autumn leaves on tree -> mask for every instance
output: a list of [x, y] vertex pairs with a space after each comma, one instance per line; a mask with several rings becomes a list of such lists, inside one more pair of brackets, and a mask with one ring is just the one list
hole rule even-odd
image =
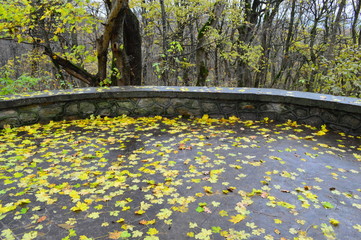
[[[63, 71], [90, 86], [109, 85], [140, 85], [142, 60], [141, 55], [141, 40], [138, 20], [129, 7], [128, 0], [105, 1], [104, 6], [99, 6], [99, 3], [89, 3], [89, 1], [70, 1], [65, 2], [60, 0], [43, 1], [35, 0], [27, 1], [13, 0], [1, 9], [2, 19], [0, 31], [2, 30], [4, 37], [31, 44], [44, 50], [44, 54], [48, 55], [58, 71], [58, 75], [62, 78]], [[89, 52], [77, 52], [73, 50], [80, 46], [77, 39], [86, 37], [86, 33], [93, 33], [96, 29], [94, 40], [91, 44], [95, 43], [95, 51], [96, 59], [90, 58], [84, 61], [84, 54], [93, 54]], [[87, 12], [93, 8], [102, 8], [106, 11], [98, 15], [98, 20]], [[92, 71], [86, 70], [85, 63], [97, 61], [97, 69]], [[20, 6], [20, 10], [13, 7]], [[108, 66], [111, 61], [111, 68]]]
[[[329, 93], [337, 95], [360, 96], [361, 88], [360, 76], [361, 66], [360, 16], [361, 0], [340, 1], [326, 0], [322, 1], [314, 0], [301, 1], [291, 0], [274, 0], [270, 1], [248, 0], [229, 1], [219, 0], [206, 1], [176, 0], [106, 0], [102, 1], [76, 0], [67, 1], [61, 0], [9, 0], [0, 6], [0, 48], [7, 44], [14, 44], [14, 50], [0, 57], [0, 72], [12, 79], [20, 79], [21, 74], [37, 77], [48, 83], [55, 78], [66, 84], [57, 88], [109, 85], [151, 85], [261, 87]], [[43, 58], [38, 58], [39, 52], [43, 52], [50, 57], [50, 64]], [[26, 54], [21, 52], [21, 46], [26, 48]]]

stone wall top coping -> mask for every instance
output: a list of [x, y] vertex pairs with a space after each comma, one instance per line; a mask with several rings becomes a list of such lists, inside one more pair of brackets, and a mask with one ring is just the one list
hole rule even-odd
[[183, 98], [211, 100], [256, 101], [263, 102], [286, 103], [295, 104], [303, 106], [307, 106], [318, 107], [326, 109], [342, 110], [354, 113], [361, 113], [361, 99], [357, 98], [335, 96], [331, 95], [274, 89], [258, 88], [235, 88], [213, 87], [185, 87], [151, 86], [124, 86], [126, 87], [78, 88], [70, 90], [46, 91], [23, 94], [9, 95], [0, 97], [0, 109], [5, 109], [43, 103], [66, 102], [90, 99], [128, 98], [144, 98], [149, 97], [172, 98]]

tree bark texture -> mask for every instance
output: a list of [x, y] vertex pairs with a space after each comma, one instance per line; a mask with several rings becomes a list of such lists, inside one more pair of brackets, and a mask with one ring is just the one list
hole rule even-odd
[[114, 65], [118, 74], [116, 85], [141, 85], [142, 74], [141, 39], [138, 19], [130, 9], [127, 0], [115, 0], [111, 2], [109, 1], [106, 2], [109, 12], [104, 28], [103, 34], [96, 40], [97, 58], [97, 73], [95, 76], [87, 72], [84, 68], [77, 66], [69, 61], [53, 53], [50, 47], [45, 47], [45, 54], [49, 56], [54, 64], [60, 66], [71, 75], [91, 86], [99, 86], [101, 82], [108, 77], [107, 73], [109, 68], [108, 53], [110, 42], [113, 55]]
[[213, 13], [209, 18], [207, 22], [206, 22], [198, 32], [198, 34], [197, 41], [198, 39], [196, 54], [197, 79], [197, 81], [196, 85], [199, 86], [205, 86], [207, 77], [208, 77], [209, 72], [208, 67], [208, 54], [206, 49], [207, 39], [205, 36], [206, 33], [209, 28], [216, 28], [216, 26], [225, 6], [225, 3], [221, 1], [217, 1], [219, 2], [216, 2], [213, 9]]
[[[140, 85], [142, 77], [141, 68], [142, 64], [141, 53], [141, 39], [138, 19], [130, 9], [127, 0], [117, 0], [110, 3], [109, 0], [107, 4], [110, 11], [104, 31], [104, 33], [98, 40], [97, 51], [98, 49], [98, 73], [100, 81], [101, 81], [107, 78], [107, 58], [109, 43], [111, 43], [111, 50], [113, 54], [113, 61], [115, 69], [110, 70], [116, 72], [117, 85], [121, 86], [124, 85]], [[112, 72], [111, 76], [115, 76]]]
[[[245, 0], [243, 9], [239, 9], [244, 12], [244, 23], [237, 29], [239, 34], [238, 43], [241, 44], [251, 44], [253, 39], [255, 35], [255, 31], [258, 21], [260, 14], [260, 8], [262, 4], [260, 0], [253, 0], [253, 4], [251, 0]], [[239, 57], [237, 64], [237, 79], [238, 77], [237, 86], [240, 87], [251, 87], [252, 85], [251, 70], [248, 66], [247, 62]], [[241, 55], [245, 54], [244, 49], [242, 48], [238, 48], [238, 53]]]

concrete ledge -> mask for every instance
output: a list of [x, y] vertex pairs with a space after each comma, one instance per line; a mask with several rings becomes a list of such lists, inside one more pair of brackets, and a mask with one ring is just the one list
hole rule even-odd
[[179, 87], [157, 87], [146, 86], [142, 87], [85, 88], [72, 90], [39, 92], [28, 94], [15, 95], [0, 97], [0, 127], [7, 125], [16, 126], [48, 122], [52, 120], [66, 120], [84, 118], [93, 115], [109, 116], [111, 117], [126, 114], [132, 116], [143, 116], [160, 115], [169, 117], [178, 115], [197, 116], [208, 114], [213, 117], [222, 117], [237, 116], [244, 120], [258, 120], [267, 117], [279, 122], [290, 120], [317, 126], [327, 124], [330, 128], [356, 134], [361, 133], [361, 99], [311, 93], [270, 89], [234, 88]]

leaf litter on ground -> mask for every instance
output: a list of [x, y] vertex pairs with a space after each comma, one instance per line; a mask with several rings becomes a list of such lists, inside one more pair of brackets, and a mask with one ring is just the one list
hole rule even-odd
[[289, 121], [283, 124], [276, 124], [267, 118], [261, 121], [242, 121], [238, 118], [214, 119], [205, 114], [202, 118], [167, 118], [159, 116], [134, 118], [126, 116], [111, 118], [93, 117], [81, 120], [53, 122], [15, 128], [6, 127], [0, 134], [0, 239], [46, 239], [50, 236], [56, 239], [171, 239], [173, 235], [183, 239], [253, 239], [335, 239], [346, 234], [351, 239], [360, 239], [360, 219], [351, 214], [361, 213], [360, 176], [361, 137], [329, 131], [326, 126], [318, 128]]

